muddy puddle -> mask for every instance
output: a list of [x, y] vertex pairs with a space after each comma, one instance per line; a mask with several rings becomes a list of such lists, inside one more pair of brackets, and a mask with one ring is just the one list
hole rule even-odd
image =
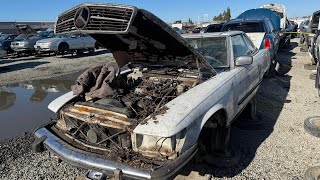
[[70, 88], [74, 81], [68, 80], [61, 80], [49, 79], [47, 80], [39, 80], [21, 83], [13, 85], [7, 86], [0, 86], [0, 141], [11, 138], [15, 136], [22, 135], [26, 132], [30, 132], [34, 131], [37, 127], [51, 120], [49, 118], [55, 118], [55, 114], [46, 108], [50, 102], [56, 98], [70, 91]]

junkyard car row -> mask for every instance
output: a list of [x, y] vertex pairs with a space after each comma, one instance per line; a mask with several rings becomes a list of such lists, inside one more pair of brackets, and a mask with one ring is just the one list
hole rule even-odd
[[[278, 49], [289, 47], [291, 35], [285, 34], [292, 31], [295, 25], [287, 20], [284, 6], [271, 4], [246, 11], [235, 19], [222, 24], [208, 26], [202, 33], [186, 33], [178, 28], [173, 28], [148, 11], [133, 6], [101, 3], [84, 3], [68, 10], [58, 16], [54, 30], [35, 32], [23, 26], [24, 33], [17, 36], [5, 35], [1, 41], [0, 57], [12, 52], [21, 53], [47, 53], [64, 54], [68, 52], [94, 51], [98, 44], [109, 50], [115, 59], [116, 64], [109, 63], [92, 67], [81, 74], [72, 88], [72, 92], [67, 93], [51, 102], [48, 108], [58, 116], [50, 122], [38, 128], [34, 133], [35, 139], [32, 147], [39, 152], [47, 150], [59, 159], [76, 166], [91, 170], [88, 177], [95, 174], [138, 179], [171, 179], [198, 153], [204, 156], [207, 163], [217, 167], [229, 167], [239, 163], [236, 150], [229, 145], [231, 125], [240, 115], [250, 120], [256, 116], [256, 95], [263, 79], [274, 71], [278, 74], [283, 75], [275, 68]], [[318, 60], [320, 56], [319, 15], [315, 13], [310, 24], [318, 23], [318, 30], [313, 31], [314, 35], [309, 48], [313, 61], [318, 62], [317, 67], [316, 87], [320, 90], [320, 65]]]

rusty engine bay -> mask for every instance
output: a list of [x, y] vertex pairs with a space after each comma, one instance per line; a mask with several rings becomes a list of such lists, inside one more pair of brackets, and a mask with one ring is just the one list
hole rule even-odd
[[[215, 72], [199, 52], [192, 48], [185, 40], [163, 21], [149, 12], [132, 6], [108, 4], [82, 4], [59, 15], [56, 25], [56, 33], [60, 34], [75, 33], [86, 33], [95, 39], [112, 53], [114, 57], [120, 72], [104, 84], [110, 93], [98, 97], [91, 97], [82, 92], [74, 101], [66, 105], [60, 110], [58, 121], [51, 129], [63, 139], [77, 148], [90, 152], [102, 155], [116, 161], [138, 167], [149, 168], [158, 167], [179, 155], [176, 149], [176, 139], [172, 137], [163, 140], [146, 135], [135, 134], [133, 131], [138, 124], [158, 123], [156, 116], [164, 114], [168, 110], [167, 103], [207, 79], [215, 75]], [[125, 65], [129, 68], [122, 69]]]
[[121, 162], [126, 162], [135, 166], [148, 166], [153, 165], [157, 162], [161, 165], [164, 160], [168, 160], [168, 156], [172, 156], [175, 152], [167, 152], [163, 154], [158, 152], [143, 154], [152, 159], [152, 163], [148, 162], [148, 157], [142, 157], [138, 152], [134, 152], [131, 134], [134, 128], [140, 123], [157, 123], [156, 115], [160, 115], [166, 112], [167, 108], [165, 104], [185, 92], [199, 83], [199, 75], [197, 71], [193, 71], [180, 69], [165, 68], [150, 70], [146, 68], [131, 71], [120, 75], [115, 78], [111, 84], [112, 88], [116, 90], [116, 94], [103, 98], [89, 98], [84, 95], [79, 97], [76, 101], [65, 106], [60, 112], [60, 116], [52, 130], [71, 144], [83, 150], [100, 154]]

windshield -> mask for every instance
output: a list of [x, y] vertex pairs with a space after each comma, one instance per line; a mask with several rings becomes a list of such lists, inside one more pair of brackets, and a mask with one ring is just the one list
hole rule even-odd
[[258, 22], [240, 22], [242, 23], [232, 24], [228, 24], [224, 26], [222, 31], [227, 31], [236, 30], [246, 32], [246, 33], [251, 32], [265, 32], [264, 28], [262, 23]]
[[1, 35], [0, 36], [0, 40], [4, 40], [8, 38], [8, 35], [3, 34]]
[[41, 31], [43, 32], [39, 32], [39, 33], [35, 35], [31, 38], [29, 39], [36, 38], [42, 37], [43, 38], [48, 37], [49, 33], [48, 31]]
[[59, 34], [55, 37], [62, 38], [66, 38], [72, 36], [69, 34]]
[[16, 40], [23, 40], [27, 38], [27, 37], [31, 35], [23, 34], [18, 35], [15, 39]]
[[203, 38], [190, 38], [186, 39], [192, 47], [199, 51], [205, 58], [208, 63], [214, 68], [228, 67], [229, 66], [228, 62], [227, 53], [227, 44], [226, 37], [207, 37]]

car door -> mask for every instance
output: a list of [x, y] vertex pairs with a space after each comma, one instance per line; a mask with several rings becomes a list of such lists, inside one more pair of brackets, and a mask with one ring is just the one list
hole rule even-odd
[[83, 47], [82, 43], [80, 37], [81, 39], [80, 35], [81, 36], [80, 34], [74, 34], [72, 35], [71, 35], [68, 41], [69, 47], [71, 49], [82, 49]]
[[95, 40], [92, 38], [90, 38], [92, 37], [86, 34], [84, 34], [82, 40], [85, 47], [86, 48], [93, 48], [94, 47], [94, 43], [96, 42], [92, 42]]
[[[242, 109], [244, 108], [248, 101], [248, 98], [252, 92], [253, 87], [259, 82], [259, 66], [258, 61], [253, 60], [252, 64], [236, 67], [238, 72], [235, 76], [236, 83], [235, 86], [235, 90], [234, 94], [236, 95], [237, 107], [238, 107], [236, 111], [238, 112]], [[258, 52], [249, 46], [244, 37], [248, 38], [242, 34], [238, 34], [231, 37], [233, 56], [235, 62], [237, 58], [241, 56], [251, 56]]]

